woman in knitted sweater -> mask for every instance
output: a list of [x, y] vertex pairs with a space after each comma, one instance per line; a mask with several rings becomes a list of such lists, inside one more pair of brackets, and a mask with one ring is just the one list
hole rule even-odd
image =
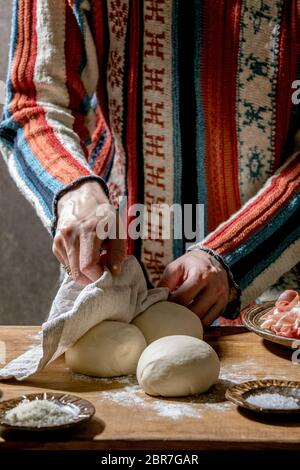
[[[15, 0], [5, 109], [0, 129], [0, 150], [16, 183], [54, 237], [53, 252], [62, 265], [68, 266], [75, 280], [86, 285], [99, 277], [105, 262], [116, 276], [120, 271], [125, 252], [134, 254], [141, 260], [149, 283], [167, 285], [171, 291], [170, 299], [188, 306], [208, 325], [219, 316], [235, 319], [241, 306], [246, 306], [277, 283], [277, 288], [299, 287], [299, 273], [296, 267], [300, 260], [300, 160], [297, 145], [298, 114], [297, 91], [298, 66], [300, 57], [300, 6], [298, 1], [270, 0], [191, 0], [184, 2], [177, 0]], [[204, 216], [200, 243], [187, 252], [189, 236], [127, 238], [125, 251], [124, 240], [111, 237], [102, 244], [96, 232], [101, 217], [98, 210], [110, 200], [117, 208], [123, 196], [127, 197], [127, 209], [138, 203], [150, 210], [155, 205], [200, 207]], [[107, 255], [99, 255], [101, 246], [106, 248]]]

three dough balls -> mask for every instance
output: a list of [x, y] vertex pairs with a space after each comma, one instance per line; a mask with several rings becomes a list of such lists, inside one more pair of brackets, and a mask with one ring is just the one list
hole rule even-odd
[[92, 328], [75, 343], [65, 354], [66, 365], [76, 372], [99, 377], [111, 377], [136, 373], [138, 382], [145, 392], [154, 396], [183, 396], [205, 392], [217, 381], [220, 368], [218, 356], [212, 348], [202, 340], [203, 336], [203, 329], [200, 319], [186, 307], [165, 301], [154, 304], [136, 318], [131, 324], [115, 321], [106, 320]]

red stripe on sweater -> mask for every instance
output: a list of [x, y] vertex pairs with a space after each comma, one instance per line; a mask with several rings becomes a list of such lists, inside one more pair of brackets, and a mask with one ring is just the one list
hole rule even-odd
[[[129, 44], [128, 49], [129, 53], [128, 70], [127, 112], [125, 143], [127, 156], [127, 181], [128, 203], [128, 207], [136, 203], [138, 199], [138, 190], [137, 143], [138, 139], [137, 132], [137, 111], [138, 73], [140, 46], [140, 4], [139, 0], [132, 0], [128, 27], [129, 29]], [[127, 239], [127, 250], [128, 254], [132, 254], [134, 250], [134, 241], [129, 236]], [[132, 220], [129, 217], [128, 224]]]
[[104, 176], [107, 167], [112, 156], [112, 138], [111, 133], [103, 116], [100, 106], [98, 105], [96, 110], [97, 122], [97, 126], [93, 133], [91, 146], [89, 148], [90, 155], [94, 152], [99, 143], [99, 139], [103, 139], [103, 133], [106, 132], [105, 140], [103, 144], [95, 157], [94, 172], [98, 175]]
[[80, 177], [91, 173], [79, 163], [64, 147], [57, 138], [52, 127], [47, 123], [45, 112], [43, 108], [37, 105], [36, 98], [36, 90], [34, 82], [34, 71], [37, 53], [36, 16], [36, 1], [19, 0], [18, 37], [16, 51], [12, 68], [12, 81], [15, 94], [11, 104], [11, 110], [14, 120], [23, 126], [24, 130], [24, 137], [27, 141], [36, 157], [48, 173], [65, 185]]
[[37, 50], [37, 42], [35, 26], [36, 16], [36, 1], [30, 5], [30, 2], [25, 0], [19, 0], [18, 9], [18, 32], [17, 41], [12, 68], [12, 77], [11, 77], [14, 89], [16, 92], [11, 103], [10, 108], [12, 114], [17, 110], [21, 108], [25, 105], [30, 107], [34, 106], [36, 97], [36, 91], [34, 86], [32, 86], [34, 70], [34, 65], [36, 60]]
[[84, 142], [86, 138], [90, 137], [89, 132], [85, 125], [84, 116], [80, 111], [81, 106], [85, 95], [85, 89], [79, 74], [80, 61], [84, 52], [82, 42], [76, 41], [76, 38], [80, 37], [81, 33], [73, 11], [70, 7], [66, 7], [66, 21], [65, 44], [66, 77], [66, 84], [69, 94], [69, 107], [72, 112], [74, 119], [73, 128], [80, 138], [80, 144], [86, 158], [88, 158], [88, 152]]
[[[239, 44], [239, 20], [241, 12], [241, 1], [231, 0], [226, 1], [222, 0], [214, 1], [204, 0], [204, 21], [205, 29], [202, 49], [203, 53], [202, 74], [201, 78], [203, 103], [206, 123], [206, 151], [205, 162], [208, 193], [208, 230], [212, 231], [222, 222], [239, 209], [240, 205], [238, 182], [238, 164], [236, 122], [236, 92], [237, 56]], [[230, 16], [231, 21], [227, 21]]]
[[98, 103], [97, 112], [98, 125], [93, 134], [92, 139], [92, 143], [89, 149], [91, 155], [97, 146], [99, 141], [102, 137], [104, 132], [106, 132], [105, 142], [101, 148], [95, 159], [94, 172], [99, 175], [103, 176], [113, 155], [112, 142], [112, 137], [110, 129], [107, 90], [107, 61], [109, 46], [108, 40], [107, 39], [108, 31], [104, 31], [108, 28], [107, 21], [105, 23], [105, 3], [92, 2], [92, 21], [91, 25], [92, 33], [96, 47], [99, 75], [97, 90], [97, 99]]
[[261, 194], [254, 199], [244, 210], [241, 210], [237, 217], [233, 220], [228, 222], [211, 236], [206, 239], [204, 244], [217, 251], [223, 255], [231, 251], [242, 243], [275, 217], [277, 212], [285, 206], [293, 195], [299, 190], [300, 184], [300, 163], [298, 158], [295, 158], [283, 169], [279, 175], [273, 177], [270, 183]]

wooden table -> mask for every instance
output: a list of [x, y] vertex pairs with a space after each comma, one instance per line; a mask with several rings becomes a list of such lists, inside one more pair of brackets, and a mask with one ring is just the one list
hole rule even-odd
[[[146, 396], [138, 387], [133, 379], [98, 379], [94, 380], [73, 374], [65, 367], [63, 358], [58, 359], [44, 370], [24, 382], [4, 381], [0, 383], [0, 388], [3, 393], [2, 400], [33, 392], [63, 392], [75, 394], [91, 401], [96, 406], [96, 415], [91, 422], [87, 423], [68, 433], [46, 435], [22, 435], [0, 432], [0, 450], [7, 449], [62, 449], [75, 450], [153, 449], [157, 450], [180, 449], [184, 450], [221, 449], [300, 449], [300, 418], [263, 418], [238, 409], [224, 398], [225, 389], [234, 383], [250, 379], [271, 377], [275, 378], [300, 379], [300, 365], [291, 364], [291, 350], [265, 342], [253, 333], [248, 332], [243, 328], [224, 327], [210, 329], [205, 338], [216, 350], [221, 360], [222, 368], [221, 381], [215, 390], [198, 398], [176, 399], [159, 399]], [[6, 349], [6, 361], [11, 360], [36, 342], [38, 327], [4, 326], [0, 328], [0, 338]]]

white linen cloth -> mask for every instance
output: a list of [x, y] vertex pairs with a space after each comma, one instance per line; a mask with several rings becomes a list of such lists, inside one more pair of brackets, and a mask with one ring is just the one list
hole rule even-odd
[[71, 277], [66, 275], [54, 299], [47, 321], [42, 325], [41, 344], [32, 348], [6, 365], [4, 368], [0, 369], [0, 380], [12, 378], [23, 380], [41, 369], [61, 355], [92, 327], [104, 320], [115, 320], [129, 323], [140, 313], [156, 302], [167, 299], [169, 292], [167, 288], [156, 288], [148, 290], [145, 278], [140, 265], [134, 256], [130, 256], [125, 260], [121, 275], [114, 277], [107, 268], [98, 280], [84, 287], [77, 285]]

